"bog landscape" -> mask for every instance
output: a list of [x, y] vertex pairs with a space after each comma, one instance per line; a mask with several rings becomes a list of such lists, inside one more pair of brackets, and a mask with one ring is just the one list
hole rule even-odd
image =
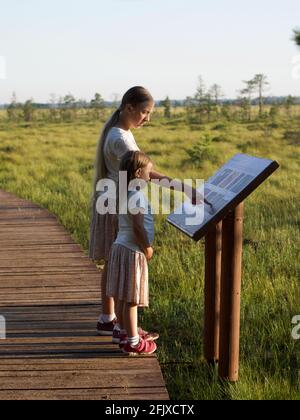
[[[150, 284], [151, 302], [150, 309], [140, 314], [144, 328], [158, 329], [161, 335], [158, 357], [171, 399], [299, 399], [300, 343], [293, 323], [298, 315], [300, 296], [299, 278], [300, 138], [300, 106], [292, 96], [271, 101], [264, 100], [262, 91], [255, 96], [251, 81], [247, 82], [239, 99], [235, 101], [222, 100], [219, 87], [215, 85], [208, 95], [201, 78], [196, 96], [181, 102], [166, 100], [158, 103], [149, 124], [134, 133], [138, 146], [152, 158], [156, 169], [172, 178], [187, 179], [207, 179], [222, 165], [238, 152], [276, 160], [281, 167], [246, 201], [242, 285], [241, 338], [241, 363], [240, 380], [237, 384], [224, 386], [218, 380], [215, 370], [205, 364], [203, 355], [204, 267], [204, 241], [194, 242], [168, 224], [165, 215], [155, 215], [156, 238], [154, 248], [155, 254], [150, 266]], [[38, 106], [31, 101], [21, 105], [14, 96], [9, 108], [0, 110], [0, 188], [37, 204], [53, 213], [87, 254], [91, 216], [90, 202], [96, 146], [103, 123], [114, 110], [114, 104], [106, 104], [98, 93], [90, 103], [79, 103], [70, 93], [60, 101], [53, 99], [48, 107]], [[256, 79], [256, 86], [265, 87], [266, 78]]]

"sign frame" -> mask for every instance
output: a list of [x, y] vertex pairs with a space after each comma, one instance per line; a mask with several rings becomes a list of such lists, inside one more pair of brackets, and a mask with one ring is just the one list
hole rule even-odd
[[[262, 171], [241, 191], [235, 196], [233, 200], [229, 201], [228, 204], [215, 214], [208, 222], [201, 226], [201, 224], [199, 228], [194, 234], [191, 234], [188, 229], [181, 225], [176, 222], [176, 216], [172, 214], [167, 218], [168, 223], [172, 225], [197, 242], [205, 236], [209, 231], [211, 227], [217, 224], [226, 217], [229, 212], [233, 210], [241, 203], [254, 191], [274, 172], [279, 168], [279, 164], [275, 161], [265, 159], [261, 159], [267, 162], [268, 160], [269, 165]], [[244, 156], [248, 158], [259, 159], [249, 155], [237, 154], [226, 164], [205, 183], [204, 190], [209, 185], [209, 181], [213, 178], [229, 164], [235, 159], [240, 158]], [[209, 206], [205, 204], [205, 211], [208, 211]]]

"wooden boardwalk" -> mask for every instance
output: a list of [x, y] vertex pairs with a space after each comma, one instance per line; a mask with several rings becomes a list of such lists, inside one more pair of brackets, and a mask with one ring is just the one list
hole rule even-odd
[[117, 346], [111, 344], [111, 339], [98, 337], [95, 330], [97, 319], [101, 310], [100, 293], [100, 273], [92, 262], [66, 232], [54, 216], [46, 210], [6, 192], [0, 190], [0, 315], [6, 318], [6, 340], [0, 340], [0, 400], [11, 399], [101, 399], [109, 400], [138, 399], [154, 400], [159, 399], [169, 399], [159, 364], [155, 356], [140, 358], [129, 358], [123, 355]]

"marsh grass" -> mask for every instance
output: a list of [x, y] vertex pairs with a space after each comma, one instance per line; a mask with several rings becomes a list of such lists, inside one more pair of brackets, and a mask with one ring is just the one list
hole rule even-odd
[[[241, 124], [226, 122], [187, 126], [185, 116], [175, 115], [174, 120], [165, 121], [159, 114], [148, 127], [135, 132], [136, 139], [142, 150], [151, 155], [158, 170], [167, 173], [170, 177], [189, 178], [206, 178], [236, 153], [242, 152], [277, 160], [282, 167], [246, 201], [241, 322], [241, 362], [240, 381], [235, 385], [220, 383], [213, 368], [206, 365], [203, 359], [203, 315], [204, 251], [203, 240], [196, 244], [166, 223], [166, 216], [156, 216], [156, 229], [155, 256], [150, 265], [151, 293], [151, 307], [142, 314], [143, 327], [157, 329], [161, 335], [158, 354], [170, 395], [174, 399], [300, 399], [299, 379], [300, 365], [300, 343], [291, 339], [292, 317], [300, 312], [299, 257], [299, 142], [299, 121], [295, 118], [287, 121], [282, 117], [277, 128], [268, 128], [268, 122]], [[87, 253], [88, 247], [90, 216], [89, 199], [91, 191], [94, 158], [100, 123], [58, 123], [9, 124], [0, 119], [0, 188], [32, 201], [54, 213], [65, 227]], [[204, 132], [219, 140], [211, 142], [217, 161], [206, 160], [199, 169], [190, 161], [187, 151], [195, 146]]]

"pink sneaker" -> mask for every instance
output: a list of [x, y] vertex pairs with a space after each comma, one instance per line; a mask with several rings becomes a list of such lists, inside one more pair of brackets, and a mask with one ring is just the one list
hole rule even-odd
[[[127, 335], [125, 334], [121, 334], [120, 331], [113, 330], [113, 337], [112, 342], [115, 344], [119, 344], [121, 349], [122, 348], [123, 348], [127, 341]], [[158, 333], [150, 333], [139, 328], [138, 331], [139, 336], [146, 341], [155, 341], [160, 338]]]
[[147, 341], [155, 341], [159, 339], [159, 334], [154, 332], [149, 332], [145, 331], [141, 328], [138, 329], [138, 334], [139, 334], [141, 338], [145, 339]]
[[131, 346], [128, 342], [124, 345], [123, 350], [124, 353], [130, 356], [151, 355], [157, 350], [157, 345], [152, 341], [147, 341], [141, 338], [139, 344], [135, 347]]

